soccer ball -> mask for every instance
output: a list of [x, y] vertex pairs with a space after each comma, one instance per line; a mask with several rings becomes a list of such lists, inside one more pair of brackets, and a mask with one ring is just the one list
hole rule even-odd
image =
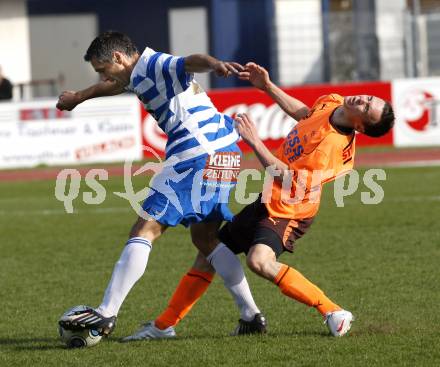
[[[70, 348], [75, 348], [90, 347], [95, 345], [99, 343], [102, 338], [102, 334], [96, 330], [92, 329], [76, 330], [69, 330], [65, 329], [59, 325], [59, 334], [62, 342], [66, 344]], [[60, 319], [74, 315], [76, 312], [91, 308], [83, 305], [79, 305], [69, 309], [62, 315]]]

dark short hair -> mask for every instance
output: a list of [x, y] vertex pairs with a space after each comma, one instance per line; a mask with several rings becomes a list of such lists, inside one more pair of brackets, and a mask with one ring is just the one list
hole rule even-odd
[[379, 121], [374, 123], [369, 123], [364, 126], [364, 134], [371, 137], [379, 137], [385, 134], [393, 127], [395, 119], [393, 109], [390, 103], [385, 102], [382, 112], [381, 117]]
[[111, 62], [112, 58], [113, 52], [118, 51], [124, 53], [128, 56], [131, 56], [138, 53], [136, 46], [128, 36], [122, 33], [114, 31], [106, 31], [94, 39], [90, 45], [84, 57], [84, 60], [89, 62], [94, 58], [100, 62]]

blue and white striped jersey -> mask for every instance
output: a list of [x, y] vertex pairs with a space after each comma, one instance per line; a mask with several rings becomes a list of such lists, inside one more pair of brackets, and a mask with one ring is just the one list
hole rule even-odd
[[140, 57], [132, 72], [130, 83], [126, 90], [134, 92], [142, 102], [145, 108], [156, 120], [159, 126], [168, 135], [168, 141], [166, 147], [166, 159], [173, 157], [176, 163], [184, 161], [208, 154], [212, 156], [216, 151], [227, 150], [230, 146], [233, 151], [237, 150], [235, 144], [238, 139], [238, 134], [235, 129], [232, 118], [218, 112], [208, 96], [194, 79], [194, 75], [185, 72], [183, 57], [178, 57], [155, 51], [147, 47]]

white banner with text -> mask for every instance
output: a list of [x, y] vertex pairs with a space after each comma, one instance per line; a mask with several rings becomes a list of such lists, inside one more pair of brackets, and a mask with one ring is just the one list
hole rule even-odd
[[57, 165], [123, 161], [127, 159], [138, 160], [142, 158], [142, 146], [140, 118], [140, 106], [136, 96], [124, 96], [120, 97], [102, 98], [88, 101], [80, 105], [71, 112], [56, 110], [54, 100], [0, 104], [0, 168], [32, 167], [38, 165]]

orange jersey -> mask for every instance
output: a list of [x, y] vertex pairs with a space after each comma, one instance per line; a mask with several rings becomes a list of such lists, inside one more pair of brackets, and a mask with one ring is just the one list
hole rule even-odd
[[[345, 174], [353, 168], [353, 161], [355, 150], [355, 131], [345, 134], [335, 129], [330, 122], [330, 118], [334, 110], [343, 104], [343, 97], [336, 94], [332, 94], [318, 98], [307, 116], [301, 120], [297, 124], [290, 132], [276, 153], [276, 157], [288, 165], [292, 176], [282, 184], [278, 181], [274, 181], [271, 191], [264, 192], [263, 199], [271, 217], [298, 219], [310, 218], [316, 215], [319, 207], [321, 192], [323, 183], [334, 180], [338, 176]], [[266, 196], [271, 193], [271, 197]]]

